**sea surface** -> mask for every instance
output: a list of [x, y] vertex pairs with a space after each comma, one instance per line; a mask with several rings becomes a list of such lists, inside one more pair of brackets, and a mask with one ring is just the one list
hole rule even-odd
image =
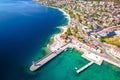
[[30, 0], [0, 0], [0, 80], [51, 80], [101, 80], [120, 80], [120, 69], [105, 62], [100, 66], [99, 66], [95, 64], [90, 67], [81, 73], [80, 74], [76, 74], [76, 69], [81, 67], [90, 62], [86, 60], [81, 57], [81, 53], [76, 51], [72, 49], [69, 49], [58, 56], [52, 60], [36, 72], [31, 72], [29, 69], [32, 63], [32, 61], [36, 61], [41, 58], [48, 54], [46, 47], [49, 42], [51, 37], [55, 34], [56, 34], [61, 31], [56, 27], [58, 26], [62, 26], [67, 25], [68, 21], [66, 17], [63, 13], [56, 9], [49, 8], [33, 2]]

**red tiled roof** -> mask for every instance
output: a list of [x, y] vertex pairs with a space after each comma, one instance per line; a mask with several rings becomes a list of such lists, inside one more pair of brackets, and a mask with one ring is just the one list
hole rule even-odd
[[89, 43], [85, 43], [86, 45], [92, 48], [96, 49], [98, 48], [94, 45]]
[[104, 31], [107, 33], [109, 33], [113, 31], [114, 30], [108, 29]]
[[66, 34], [62, 34], [61, 37], [62, 39], [66, 39], [67, 37], [67, 35]]
[[120, 48], [116, 47], [114, 47], [114, 51], [115, 50], [118, 52], [120, 52]]

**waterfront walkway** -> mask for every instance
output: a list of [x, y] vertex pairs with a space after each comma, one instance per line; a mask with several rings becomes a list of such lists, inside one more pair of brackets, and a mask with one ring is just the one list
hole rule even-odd
[[104, 59], [99, 56], [95, 54], [90, 52], [87, 52], [83, 54], [82, 57], [90, 61], [94, 61], [94, 63], [98, 64], [96, 65], [101, 65], [103, 61], [103, 60]]
[[79, 73], [86, 69], [94, 63], [94, 61], [91, 61], [91, 62], [81, 68], [76, 71], [76, 73]]
[[67, 43], [65, 44], [53, 52], [52, 52], [47, 56], [42, 59], [41, 59], [38, 61], [33, 63], [31, 67], [30, 68], [31, 71], [35, 71], [41, 67], [48, 62], [58, 55], [63, 51], [68, 48], [68, 44], [70, 43]]

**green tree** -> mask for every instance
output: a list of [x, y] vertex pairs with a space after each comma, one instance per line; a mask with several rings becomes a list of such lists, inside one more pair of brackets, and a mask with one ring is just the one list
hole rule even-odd
[[72, 35], [70, 28], [68, 28], [66, 33], [68, 36]]

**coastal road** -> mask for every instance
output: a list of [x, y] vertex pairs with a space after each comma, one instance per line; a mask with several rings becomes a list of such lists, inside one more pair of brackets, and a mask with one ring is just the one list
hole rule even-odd
[[114, 63], [120, 65], [120, 61], [118, 61], [112, 57], [109, 53], [107, 53], [106, 49], [110, 49], [112, 47], [106, 44], [104, 44], [96, 39], [90, 36], [89, 37], [89, 41], [87, 37], [89, 36], [85, 37], [87, 36], [83, 36], [82, 31], [82, 27], [81, 29], [80, 23], [78, 27], [79, 31], [79, 35], [82, 37], [83, 37], [84, 40], [88, 42], [90, 42], [90, 40], [92, 40], [98, 43], [102, 48], [104, 52], [105, 53], [101, 54], [91, 50], [92, 49], [85, 48], [85, 46], [82, 46], [80, 47], [84, 48], [89, 52], [91, 52], [98, 55], [99, 56], [100, 56], [106, 60]]
[[87, 50], [88, 52], [93, 53], [96, 55], [100, 56], [101, 57], [106, 61], [108, 62], [108, 61], [112, 63], [118, 64], [120, 68], [120, 61], [119, 61], [115, 59], [111, 56], [107, 54], [101, 53], [101, 54], [97, 52], [87, 48], [86, 47], [85, 45], [81, 45], [81, 48], [83, 48]]

